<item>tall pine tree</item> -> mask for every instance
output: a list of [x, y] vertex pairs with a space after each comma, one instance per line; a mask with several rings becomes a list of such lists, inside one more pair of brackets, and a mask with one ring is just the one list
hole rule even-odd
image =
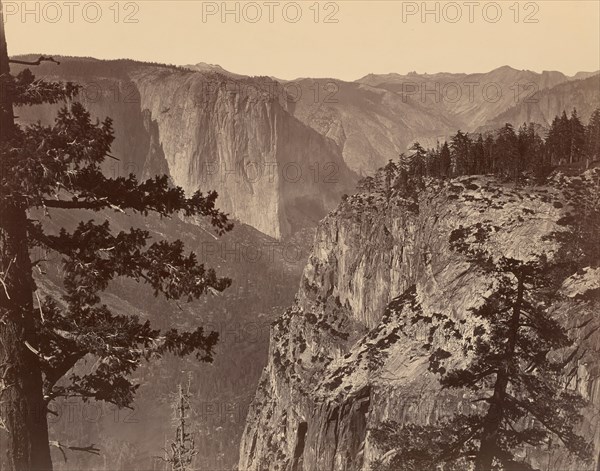
[[495, 152], [498, 157], [495, 163], [494, 173], [515, 179], [518, 177], [521, 166], [521, 162], [519, 152], [518, 138], [511, 124], [507, 123], [499, 130], [495, 143]]
[[590, 121], [586, 129], [586, 154], [591, 162], [600, 160], [600, 108], [597, 108], [593, 113], [590, 119]]
[[[387, 422], [373, 432], [377, 445], [391, 453], [386, 459], [376, 462], [372, 469], [379, 471], [415, 471], [421, 469], [434, 469], [443, 465], [445, 470], [460, 470], [474, 467], [475, 471], [508, 470], [535, 470], [529, 464], [517, 458], [517, 452], [525, 446], [537, 448], [545, 446], [555, 437], [578, 459], [585, 462], [591, 459], [591, 446], [573, 431], [582, 417], [580, 410], [586, 403], [576, 391], [565, 388], [561, 376], [565, 364], [551, 355], [554, 351], [572, 345], [567, 332], [552, 316], [552, 306], [559, 298], [557, 283], [569, 263], [549, 263], [544, 257], [528, 262], [505, 257], [494, 259], [481, 247], [492, 228], [479, 225], [471, 228], [462, 228], [452, 232], [451, 243], [456, 250], [463, 253], [493, 281], [491, 293], [480, 306], [472, 310], [471, 315], [477, 318], [477, 326], [469, 333], [461, 333], [449, 315], [440, 315], [441, 327], [462, 340], [464, 358], [469, 359], [467, 366], [446, 370], [453, 361], [450, 353], [438, 348], [430, 357], [430, 370], [441, 375], [441, 383], [444, 388], [457, 388], [472, 392], [475, 403], [485, 404], [476, 413], [455, 415], [436, 424], [427, 426]], [[396, 443], [398, 439], [409, 439], [411, 443]]]
[[580, 161], [584, 159], [586, 144], [586, 135], [585, 128], [580, 120], [576, 109], [573, 109], [569, 122], [570, 139], [569, 154], [569, 163], [572, 164]]
[[[11, 75], [5, 35], [4, 21], [0, 20], [0, 74], [2, 97], [0, 108], [0, 419], [2, 442], [2, 468], [11, 471], [44, 471], [52, 469], [46, 418], [51, 401], [59, 397], [81, 397], [85, 400], [107, 401], [120, 407], [131, 405], [137, 387], [129, 377], [143, 361], [168, 352], [182, 356], [194, 353], [200, 361], [211, 361], [217, 337], [215, 333], [205, 333], [202, 328], [184, 332], [173, 329], [162, 332], [136, 317], [113, 312], [101, 302], [100, 294], [114, 278], [124, 277], [148, 284], [156, 294], [171, 299], [195, 299], [211, 291], [222, 291], [231, 281], [217, 276], [214, 271], [203, 266], [193, 253], [186, 255], [182, 242], [152, 241], [148, 231], [137, 229], [113, 233], [108, 222], [83, 221], [71, 232], [64, 229], [57, 234], [47, 233], [43, 223], [30, 218], [31, 209], [41, 208], [51, 214], [54, 210], [129, 211], [143, 214], [205, 216], [219, 234], [232, 228], [226, 216], [215, 207], [216, 193], [185, 195], [181, 188], [170, 186], [165, 176], [139, 183], [134, 176], [109, 178], [101, 173], [101, 164], [109, 154], [113, 136], [111, 119], [94, 123], [85, 108], [73, 99], [79, 90], [76, 85], [37, 80], [29, 70]], [[57, 253], [63, 257], [64, 293], [61, 300], [48, 297], [34, 301], [35, 284], [32, 274], [34, 266], [29, 254], [34, 247]], [[13, 107], [65, 101], [71, 102], [61, 109], [52, 125], [21, 126], [14, 121]], [[73, 367], [86, 356], [96, 357], [95, 367], [84, 374], [73, 372]], [[83, 446], [72, 449], [95, 452], [93, 448]]]
[[427, 153], [425, 149], [421, 146], [419, 142], [415, 142], [410, 149], [413, 152], [411, 157], [411, 161], [408, 170], [409, 174], [417, 179], [421, 179], [425, 176], [427, 167]]
[[173, 420], [176, 427], [175, 438], [165, 450], [165, 458], [160, 458], [168, 464], [168, 471], [193, 471], [194, 468], [193, 463], [195, 457], [198, 453], [196, 449], [190, 423], [191, 413], [191, 407], [190, 403], [191, 397], [190, 388], [191, 384], [189, 381], [185, 391], [181, 383], [178, 387], [177, 393], [172, 404], [173, 410]]
[[439, 156], [440, 162], [440, 176], [447, 177], [451, 176], [452, 163], [452, 159], [450, 149], [448, 143], [445, 141], [441, 148]]
[[451, 175], [456, 176], [463, 175], [469, 172], [471, 165], [471, 147], [472, 143], [468, 135], [459, 130], [452, 138], [450, 146], [451, 156]]

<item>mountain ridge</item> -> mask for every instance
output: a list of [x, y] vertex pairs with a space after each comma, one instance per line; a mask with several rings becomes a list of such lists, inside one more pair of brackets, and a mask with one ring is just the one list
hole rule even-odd
[[[62, 59], [61, 65], [45, 64], [36, 69], [39, 77], [78, 81], [83, 84], [82, 99], [94, 116], [103, 119], [108, 115], [115, 120], [116, 138], [114, 149], [117, 157], [123, 160], [117, 164], [108, 161], [107, 166], [115, 165], [119, 175], [127, 175], [132, 168], [140, 178], [167, 171], [174, 183], [191, 193], [197, 190], [215, 190], [221, 195], [217, 204], [234, 218], [252, 225], [266, 234], [281, 239], [305, 227], [312, 226], [338, 203], [340, 195], [352, 189], [357, 178], [347, 167], [339, 150], [333, 142], [299, 121], [289, 113], [284, 93], [278, 83], [265, 78], [232, 79], [214, 71], [199, 72], [170, 66], [140, 65], [127, 61], [92, 61]], [[51, 122], [59, 107], [55, 106], [20, 108], [17, 113], [21, 122]]]
[[[469, 132], [488, 129], [504, 119], [516, 126], [528, 119], [541, 120], [540, 124], [547, 125], [547, 114], [522, 112], [504, 115], [509, 109], [563, 92], [559, 85], [572, 82], [572, 91], [582, 103], [581, 118], [586, 121], [594, 108], [600, 105], [600, 100], [594, 90], [584, 87], [581, 82], [599, 74], [581, 72], [572, 77], [556, 71], [545, 71], [540, 73], [503, 66], [488, 72], [469, 74], [464, 73], [408, 74], [368, 75], [355, 81], [345, 81], [332, 78], [301, 78], [294, 81], [276, 79], [268, 77], [249, 77], [229, 72], [218, 65], [199, 63], [197, 69], [127, 60], [101, 60], [93, 59], [92, 68], [98, 76], [127, 75], [128, 71], [155, 68], [164, 80], [188, 73], [208, 86], [224, 82], [231, 94], [247, 95], [246, 99], [256, 100], [262, 97], [278, 103], [285, 111], [308, 127], [335, 143], [349, 171], [361, 176], [372, 173], [391, 159], [395, 159], [416, 141], [427, 147], [447, 139], [458, 129]], [[163, 110], [172, 109], [173, 105], [165, 105], [150, 118], [158, 123], [164, 121]], [[197, 105], [197, 98], [180, 96], [188, 109]], [[570, 108], [568, 97], [558, 100], [554, 112], [561, 113], [560, 104]], [[63, 58], [66, 64], [71, 61], [82, 63], [87, 59], [75, 58]], [[54, 78], [60, 78], [61, 70], [54, 68]], [[340, 188], [338, 197], [349, 190]], [[283, 234], [291, 229], [283, 227]], [[40, 70], [49, 70], [46, 65]], [[241, 217], [246, 223], [250, 219]], [[272, 227], [281, 224], [273, 222]]]

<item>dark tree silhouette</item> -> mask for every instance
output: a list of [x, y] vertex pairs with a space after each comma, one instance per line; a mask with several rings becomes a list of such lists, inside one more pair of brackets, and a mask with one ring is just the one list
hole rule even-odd
[[482, 134], [479, 134], [477, 139], [473, 145], [473, 173], [477, 174], [481, 174], [486, 173], [485, 164], [485, 149], [484, 142]]
[[573, 431], [581, 418], [581, 409], [586, 403], [578, 393], [565, 388], [561, 380], [564, 363], [553, 358], [549, 353], [572, 345], [565, 329], [552, 317], [550, 308], [559, 296], [553, 271], [562, 269], [562, 265], [552, 266], [544, 258], [528, 262], [505, 257], [495, 260], [479, 247], [491, 229], [479, 225], [472, 228], [462, 228], [452, 232], [451, 243], [456, 250], [465, 254], [488, 275], [493, 277], [493, 292], [472, 314], [481, 321], [471, 334], [460, 334], [448, 316], [441, 316], [445, 321], [442, 328], [450, 330], [453, 335], [462, 338], [465, 357], [472, 358], [466, 367], [447, 370], [443, 359], [452, 362], [452, 354], [439, 349], [430, 356], [430, 370], [441, 375], [441, 383], [444, 388], [459, 388], [473, 391], [475, 402], [488, 405], [472, 415], [458, 415], [432, 426], [386, 423], [375, 434], [376, 442], [386, 450], [395, 449], [388, 437], [415, 436], [421, 437], [409, 446], [401, 446], [387, 463], [381, 461], [373, 468], [382, 471], [400, 471], [417, 470], [414, 459], [419, 457], [429, 470], [443, 464], [445, 469], [467, 469], [466, 463], [473, 463], [475, 471], [508, 470], [534, 470], [532, 466], [515, 458], [515, 452], [524, 446], [540, 447], [556, 436], [567, 450], [583, 462], [591, 459], [591, 446]]
[[464, 133], [459, 130], [456, 135], [452, 137], [450, 145], [451, 157], [451, 176], [457, 176], [470, 173], [471, 167], [471, 141], [467, 134]]
[[[82, 221], [71, 233], [64, 228], [57, 234], [46, 233], [43, 222], [31, 219], [30, 210], [41, 207], [50, 214], [53, 210], [130, 211], [146, 215], [151, 212], [164, 216], [176, 214], [207, 217], [217, 232], [222, 233], [232, 227], [226, 216], [215, 207], [217, 193], [185, 195], [181, 188], [170, 186], [165, 176], [139, 183], [133, 174], [126, 178], [106, 178], [99, 168], [109, 154], [113, 136], [111, 119], [94, 123], [82, 105], [73, 100], [79, 88], [71, 83], [54, 83], [36, 79], [29, 70], [11, 76], [3, 21], [0, 21], [0, 73], [2, 96], [0, 107], [0, 283], [0, 418], [4, 469], [15, 471], [52, 470], [47, 423], [50, 402], [57, 397], [80, 397], [86, 400], [102, 400], [125, 408], [132, 403], [137, 386], [128, 377], [142, 362], [168, 352], [180, 356], [194, 354], [201, 361], [211, 361], [218, 334], [204, 332], [202, 327], [185, 333], [173, 329], [162, 332], [136, 317], [114, 313], [101, 302], [100, 294], [115, 277], [125, 277], [148, 284], [156, 294], [171, 299], [195, 299], [211, 291], [222, 291], [231, 281], [217, 276], [214, 271], [201, 265], [194, 254], [186, 254], [182, 242], [152, 241], [149, 232], [138, 229], [113, 233], [108, 222]], [[32, 273], [34, 266], [29, 253], [34, 247], [62, 255], [64, 271], [64, 295], [60, 298], [33, 299], [36, 288]], [[52, 125], [37, 124], [25, 127], [14, 122], [13, 107], [65, 101], [71, 102], [61, 109]], [[96, 357], [95, 366], [83, 373], [74, 374], [72, 368], [86, 356]], [[94, 447], [80, 446], [73, 450], [96, 452]]]
[[569, 120], [570, 132], [569, 163], [573, 163], [582, 160], [585, 153], [586, 141], [586, 131], [577, 113], [577, 109], [573, 109]]
[[440, 161], [440, 172], [441, 176], [446, 177], [451, 176], [451, 165], [452, 165], [450, 149], [447, 142], [444, 142], [441, 148], [439, 157]]
[[497, 161], [498, 165], [493, 172], [515, 180], [518, 177], [521, 166], [517, 135], [514, 130], [513, 126], [507, 123], [499, 130], [495, 143], [495, 152], [502, 161]]
[[591, 161], [596, 161], [600, 159], [600, 108], [595, 110], [590, 119], [590, 121], [586, 129], [586, 153], [590, 160]]
[[564, 110], [560, 117], [556, 116], [551, 124], [546, 143], [547, 147], [547, 151], [553, 164], [563, 164], [568, 163], [571, 157], [570, 152], [571, 147], [570, 128], [569, 118]]
[[415, 177], [417, 179], [421, 179], [425, 176], [427, 167], [427, 151], [423, 148], [419, 142], [415, 142], [410, 149], [413, 153], [411, 157], [411, 160], [408, 171], [410, 175]]

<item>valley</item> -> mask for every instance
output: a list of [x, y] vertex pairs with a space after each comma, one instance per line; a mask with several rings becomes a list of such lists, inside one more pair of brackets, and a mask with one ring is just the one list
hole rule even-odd
[[[196, 421], [199, 470], [256, 470], [364, 470], [378, 455], [367, 434], [370, 426], [390, 417], [426, 421], [437, 416], [442, 404], [462, 405], [461, 398], [440, 394], [426, 369], [424, 353], [418, 350], [425, 334], [416, 328], [399, 335], [399, 325], [410, 308], [429, 313], [448, 308], [459, 320], [485, 290], [485, 282], [467, 262], [451, 252], [447, 244], [450, 232], [463, 223], [476, 224], [488, 219], [499, 221], [498, 246], [527, 257], [566, 215], [543, 192], [567, 206], [558, 188], [521, 188], [485, 177], [470, 181], [464, 179], [428, 189], [418, 202], [418, 215], [408, 210], [402, 198], [386, 202], [356, 189], [357, 183], [406, 151], [415, 141], [432, 148], [458, 131], [485, 132], [509, 123], [535, 122], [546, 130], [557, 113], [576, 107], [585, 124], [600, 103], [600, 75], [582, 74], [570, 77], [558, 72], [537, 73], [504, 67], [482, 74], [371, 74], [353, 82], [324, 78], [302, 78], [292, 81], [238, 75], [207, 64], [179, 67], [130, 61], [103, 61], [90, 58], [56, 57], [62, 64], [43, 64], [34, 72], [42, 78], [74, 81], [84, 86], [80, 98], [95, 118], [112, 117], [116, 140], [102, 170], [109, 176], [124, 177], [131, 173], [142, 180], [164, 173], [187, 192], [217, 190], [217, 205], [235, 221], [234, 231], [218, 239], [204, 221], [187, 218], [146, 218], [113, 212], [37, 215], [52, 232], [82, 219], [109, 220], [114, 228], [145, 227], [156, 240], [179, 238], [206, 263], [233, 280], [233, 286], [220, 295], [189, 303], [170, 303], [155, 297], [149, 288], [131, 283], [112, 283], [102, 300], [119, 312], [134, 313], [160, 327], [201, 325], [221, 335], [213, 365], [166, 357], [136, 373], [140, 385], [134, 412], [91, 409], [81, 402], [66, 402], [50, 428], [64, 443], [76, 438], [102, 447], [103, 457], [77, 455], [63, 463], [59, 452], [54, 456], [56, 470], [103, 470], [162, 469], [156, 460], [172, 433], [171, 404], [176, 385], [190, 381]], [[590, 306], [571, 298], [564, 308], [575, 316], [569, 321], [587, 347], [571, 380], [597, 404], [598, 388], [595, 367], [586, 367], [598, 350], [597, 327]], [[51, 122], [60, 105], [42, 105], [16, 109], [19, 123]], [[60, 296], [60, 260], [47, 260], [44, 275], [36, 278], [41, 292]], [[416, 287], [416, 304], [405, 308], [394, 303], [412, 287]], [[542, 464], [573, 465], [546, 454], [534, 457]], [[588, 273], [583, 280], [564, 280], [575, 291], [594, 277]], [[598, 442], [598, 428], [585, 422], [586, 433]], [[521, 202], [531, 211], [516, 219]]]

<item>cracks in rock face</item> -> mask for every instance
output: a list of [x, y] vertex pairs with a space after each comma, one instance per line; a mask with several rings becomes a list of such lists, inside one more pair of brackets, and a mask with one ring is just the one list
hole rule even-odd
[[296, 438], [296, 442], [291, 471], [303, 471], [303, 457], [305, 446], [307, 430], [308, 430], [308, 422], [301, 422], [298, 426]]

